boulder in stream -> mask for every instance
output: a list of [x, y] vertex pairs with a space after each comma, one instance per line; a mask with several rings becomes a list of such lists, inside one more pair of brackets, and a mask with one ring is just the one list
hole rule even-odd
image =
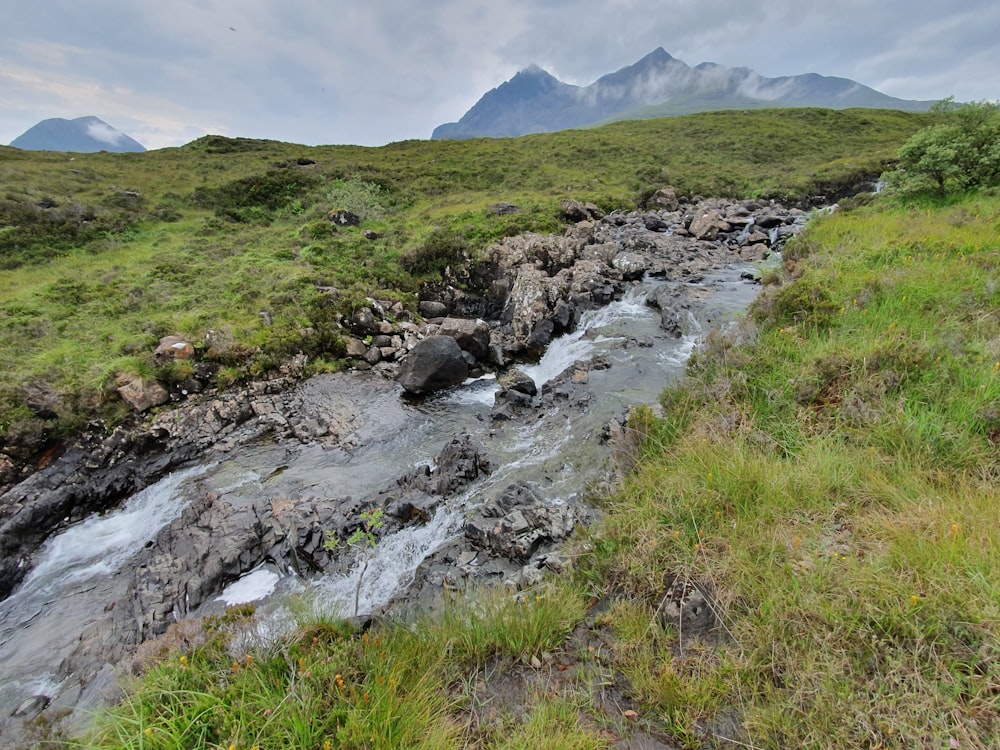
[[435, 335], [429, 336], [418, 343], [402, 363], [399, 370], [398, 381], [408, 393], [420, 395], [444, 389], [461, 383], [468, 377], [469, 367], [461, 348], [455, 339], [449, 336]]

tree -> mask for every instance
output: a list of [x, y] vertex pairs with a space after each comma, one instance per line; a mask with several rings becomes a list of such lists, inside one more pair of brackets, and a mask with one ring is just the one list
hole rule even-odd
[[943, 193], [952, 188], [963, 190], [1000, 184], [1000, 105], [990, 102], [975, 102], [956, 107], [950, 98], [936, 105], [932, 110], [945, 121], [920, 130], [902, 146], [897, 155], [899, 162], [897, 171], [886, 176], [889, 186], [902, 194], [915, 193], [931, 188]]

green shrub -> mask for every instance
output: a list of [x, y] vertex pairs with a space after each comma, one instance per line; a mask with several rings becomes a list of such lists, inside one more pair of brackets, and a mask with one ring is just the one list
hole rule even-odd
[[885, 177], [891, 188], [905, 195], [933, 189], [942, 194], [951, 189], [967, 190], [972, 188], [993, 186], [1000, 183], [1000, 105], [989, 102], [975, 102], [953, 109], [951, 99], [937, 105], [938, 114], [948, 120], [917, 131], [898, 151], [899, 168]]

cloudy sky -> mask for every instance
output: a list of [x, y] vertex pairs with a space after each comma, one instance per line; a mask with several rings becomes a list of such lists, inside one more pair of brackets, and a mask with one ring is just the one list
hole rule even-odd
[[207, 133], [269, 138], [308, 144], [378, 144], [428, 136], [436, 125], [458, 119], [480, 96], [532, 62], [567, 82], [581, 85], [634, 62], [659, 46], [692, 66], [704, 61], [749, 67], [768, 77], [814, 72], [850, 78], [900, 98], [935, 100], [951, 95], [960, 100], [1000, 99], [1000, 4], [994, 0], [771, 0], [755, 3], [744, 0], [278, 0], [36, 0], [25, 2], [5, 0], [0, 38], [0, 143], [8, 143], [43, 118], [96, 115], [151, 148], [180, 145]]

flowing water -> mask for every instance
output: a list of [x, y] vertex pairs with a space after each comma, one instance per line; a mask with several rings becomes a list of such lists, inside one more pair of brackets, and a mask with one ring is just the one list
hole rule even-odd
[[[341, 573], [307, 581], [272, 566], [260, 566], [220, 592], [205, 609], [264, 598], [278, 603], [286, 592], [305, 591], [317, 607], [353, 614], [356, 596], [360, 613], [381, 607], [412, 582], [415, 569], [433, 552], [461, 532], [464, 513], [518, 481], [527, 481], [547, 503], [566, 503], [582, 497], [588, 485], [607, 475], [608, 457], [598, 438], [609, 419], [621, 418], [630, 405], [654, 402], [664, 386], [678, 377], [701, 331], [735, 318], [753, 299], [757, 287], [739, 278], [743, 268], [727, 268], [701, 281], [712, 295], [691, 314], [683, 338], [671, 339], [659, 327], [659, 313], [644, 303], [646, 293], [658, 282], [649, 280], [635, 286], [622, 300], [587, 314], [574, 332], [554, 341], [538, 364], [522, 368], [541, 386], [578, 361], [601, 355], [611, 360], [611, 368], [591, 371], [586, 387], [590, 400], [586, 410], [557, 403], [522, 421], [495, 423], [489, 418], [498, 382], [489, 376], [416, 402], [402, 397], [400, 388], [388, 382], [366, 391], [366, 403], [356, 405], [350, 449], [285, 441], [256, 441], [206, 463], [170, 475], [136, 495], [115, 512], [85, 520], [48, 541], [36, 558], [36, 567], [12, 596], [0, 604], [0, 717], [8, 716], [27, 695], [63, 695], [68, 705], [85, 701], [64, 662], [87, 629], [100, 621], [106, 607], [123, 595], [129, 559], [180, 514], [191, 498], [213, 491], [234, 505], [267, 495], [292, 497], [365, 495], [387, 486], [411, 468], [430, 463], [450, 439], [466, 432], [484, 443], [497, 470], [442, 505], [425, 525], [412, 525], [382, 539], [361, 564]], [[313, 399], [334, 398], [340, 376], [321, 376], [305, 383]]]

